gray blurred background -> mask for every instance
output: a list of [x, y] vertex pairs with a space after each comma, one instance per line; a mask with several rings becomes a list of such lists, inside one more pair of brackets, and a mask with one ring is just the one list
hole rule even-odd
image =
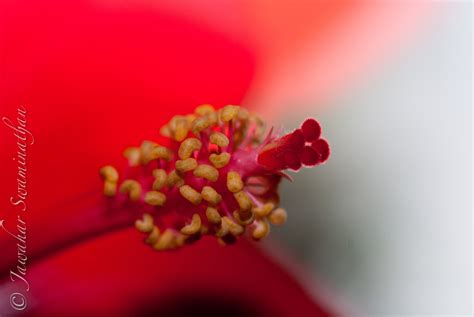
[[[469, 1], [460, 5], [447, 7], [440, 15], [434, 25], [401, 54], [351, 90], [341, 96], [325, 109], [314, 107], [314, 111], [305, 113], [321, 120], [324, 131], [332, 146], [332, 157], [324, 167], [304, 171], [295, 175], [295, 183], [283, 185], [283, 205], [290, 210], [288, 225], [272, 231], [273, 243], [283, 245], [287, 252], [300, 259], [313, 274], [362, 315], [382, 316], [395, 315], [471, 315], [472, 247], [471, 179], [472, 175], [471, 128], [472, 112], [472, 7]], [[306, 276], [301, 277], [318, 297], [321, 293], [320, 284]], [[285, 127], [297, 127], [303, 117], [283, 117]]]

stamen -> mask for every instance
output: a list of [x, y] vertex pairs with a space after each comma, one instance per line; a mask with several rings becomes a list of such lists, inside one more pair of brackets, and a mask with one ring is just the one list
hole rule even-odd
[[194, 205], [196, 205], [196, 206], [200, 204], [202, 200], [202, 198], [199, 192], [198, 192], [188, 185], [184, 185], [179, 188], [179, 190], [180, 192], [183, 197]]
[[240, 174], [234, 171], [230, 171], [227, 175], [227, 186], [228, 190], [234, 193], [241, 191], [243, 188], [243, 183]]
[[177, 121], [176, 124], [175, 136], [174, 136], [176, 141], [180, 142], [184, 140], [187, 137], [189, 130], [188, 120], [186, 118], [182, 118]]
[[226, 152], [219, 154], [211, 154], [209, 157], [209, 161], [217, 168], [221, 168], [225, 166], [229, 163], [231, 156], [229, 153], [224, 153]]
[[188, 237], [189, 236], [179, 233], [175, 233], [175, 241], [176, 247], [182, 247], [185, 243], [185, 242]]
[[156, 143], [151, 141], [146, 140], [144, 141], [143, 141], [140, 147], [140, 151], [141, 155], [140, 154], [141, 163], [145, 165], [146, 164], [148, 164], [151, 160], [155, 159], [152, 156], [152, 152], [155, 147], [157, 147], [157, 145]]
[[143, 220], [138, 219], [138, 220], [135, 221], [135, 226], [137, 230], [143, 233], [150, 233], [153, 229], [154, 220], [152, 216], [149, 214], [145, 213], [144, 215], [143, 213]]
[[145, 198], [144, 199], [147, 204], [154, 206], [163, 206], [166, 201], [166, 196], [162, 193], [158, 191], [150, 191], [145, 194]]
[[264, 238], [268, 235], [270, 231], [270, 227], [266, 219], [262, 219], [260, 220], [256, 220], [255, 223], [255, 228], [254, 228], [252, 233], [252, 237], [257, 240], [260, 240]]
[[222, 218], [222, 222], [226, 224], [230, 233], [235, 236], [238, 236], [244, 233], [244, 228], [240, 225], [234, 222], [233, 220], [226, 216], [225, 216], [223, 217]]
[[155, 244], [158, 240], [160, 236], [160, 232], [157, 226], [154, 226], [151, 232], [148, 237], [147, 237], [145, 241], [146, 243], [151, 245]]
[[242, 121], [248, 121], [250, 118], [250, 114], [248, 110], [244, 108], [240, 107], [239, 108], [238, 115], [238, 119]]
[[[115, 197], [118, 189], [132, 201], [138, 201], [137, 210], [144, 209], [143, 219], [137, 220], [135, 225], [139, 231], [148, 234], [144, 241], [156, 250], [170, 250], [184, 245], [187, 239], [194, 241], [205, 235], [211, 234], [216, 236], [220, 244], [231, 244], [247, 231], [249, 236], [257, 240], [263, 239], [270, 231], [270, 225], [282, 225], [287, 219], [287, 212], [279, 206], [278, 186], [282, 178], [290, 178], [285, 169], [299, 170], [302, 166], [309, 167], [324, 163], [330, 155], [330, 149], [326, 140], [321, 137], [321, 127], [315, 119], [306, 119], [300, 127], [285, 135], [281, 136], [271, 130], [265, 134], [265, 124], [261, 119], [245, 109], [230, 104], [217, 111], [210, 104], [200, 105], [192, 114], [174, 116], [159, 132], [169, 139], [161, 142], [161, 146], [153, 141], [143, 141], [140, 146], [127, 148], [124, 153], [130, 166], [143, 166], [139, 168], [127, 168], [120, 175], [114, 167], [107, 165], [100, 169], [103, 185], [104, 196]], [[116, 203], [129, 208], [129, 201], [123, 202], [121, 195]], [[190, 221], [183, 226], [183, 219], [189, 218], [189, 211], [192, 215]], [[158, 221], [155, 226], [153, 216]]]
[[126, 180], [121, 184], [120, 189], [121, 192], [129, 195], [129, 199], [133, 201], [137, 201], [140, 198], [141, 194], [141, 184], [134, 180]]
[[130, 166], [137, 166], [140, 164], [141, 158], [140, 149], [136, 147], [129, 147], [123, 152], [124, 158], [125, 156], [128, 160]]
[[194, 170], [197, 166], [197, 161], [193, 158], [188, 158], [184, 160], [177, 160], [175, 164], [176, 170], [182, 174], [186, 172]]
[[191, 223], [185, 226], [181, 229], [181, 233], [188, 235], [192, 235], [195, 234], [200, 231], [201, 227], [201, 219], [198, 213], [193, 214], [193, 215]]
[[229, 139], [223, 133], [217, 132], [215, 132], [210, 135], [210, 141], [211, 143], [221, 147], [227, 147], [229, 144]]
[[209, 222], [215, 224], [220, 224], [221, 222], [221, 217], [219, 213], [216, 208], [210, 207], [209, 206], [206, 210], [206, 216]]
[[198, 136], [200, 132], [206, 129], [210, 126], [211, 123], [208, 117], [204, 116], [196, 119], [193, 121], [191, 131], [197, 136]]
[[276, 206], [272, 203], [267, 203], [261, 206], [252, 208], [252, 210], [258, 218], [262, 218], [268, 216], [275, 207]]
[[119, 176], [118, 172], [113, 166], [107, 165], [100, 169], [100, 174], [103, 178], [105, 180], [110, 182], [115, 183], [118, 181]]
[[218, 180], [219, 174], [218, 170], [212, 166], [205, 164], [199, 164], [201, 165], [197, 166], [193, 173], [194, 173], [194, 176], [204, 178], [212, 182], [214, 182]]
[[221, 202], [222, 198], [222, 196], [218, 194], [216, 190], [213, 188], [209, 186], [204, 186], [201, 191], [202, 198], [214, 206]]
[[167, 181], [169, 187], [177, 186], [178, 187], [184, 185], [184, 181], [180, 175], [175, 171], [177, 170], [172, 170], [168, 176]]
[[181, 144], [178, 151], [178, 155], [181, 160], [186, 159], [190, 157], [194, 151], [199, 151], [201, 148], [202, 144], [200, 140], [195, 138], [189, 138], [185, 140], [181, 143]]
[[212, 126], [218, 124], [218, 120], [219, 120], [217, 112], [210, 112], [205, 115], [208, 121], [210, 126]]
[[176, 247], [177, 246], [176, 235], [171, 229], [166, 229], [163, 233], [159, 238], [157, 242], [153, 245], [153, 249], [160, 251], [165, 250], [172, 249]]
[[222, 108], [221, 113], [221, 117], [222, 121], [227, 122], [231, 121], [232, 120], [238, 115], [239, 109], [241, 107], [229, 105]]
[[233, 215], [234, 217], [240, 225], [245, 226], [249, 225], [250, 224], [255, 220], [254, 215], [252, 212], [248, 212], [242, 215], [241, 216], [241, 211], [234, 211]]
[[109, 197], [113, 197], [116, 195], [117, 189], [117, 183], [115, 182], [107, 181], [107, 179], [104, 183], [104, 187], [103, 192], [105, 196]]
[[153, 171], [153, 175], [155, 178], [154, 183], [153, 181], [152, 189], [155, 190], [159, 191], [160, 190], [163, 188], [167, 181], [167, 175], [165, 170], [163, 169], [156, 169], [154, 170]]
[[199, 106], [195, 109], [195, 113], [201, 116], [203, 116], [209, 113], [213, 113], [215, 110], [213, 106], [209, 104], [204, 104], [200, 106]]
[[285, 210], [282, 208], [278, 208], [274, 210], [273, 210], [268, 217], [269, 220], [271, 224], [276, 225], [282, 225], [286, 222], [287, 218], [287, 214]]
[[151, 151], [151, 152], [148, 158], [149, 160], [162, 159], [168, 161], [170, 160], [172, 156], [172, 152], [167, 148], [162, 146], [155, 146]]
[[252, 207], [252, 201], [248, 195], [243, 191], [241, 191], [233, 194], [238, 203], [241, 210], [246, 211], [251, 209]]
[[170, 138], [172, 137], [172, 132], [169, 126], [167, 125], [165, 125], [161, 127], [159, 132], [160, 134], [161, 135], [165, 137]]
[[222, 237], [226, 236], [229, 232], [229, 226], [228, 221], [226, 221], [223, 219], [227, 217], [222, 217], [221, 220], [219, 228], [217, 232], [216, 233], [216, 237], [222, 238]]

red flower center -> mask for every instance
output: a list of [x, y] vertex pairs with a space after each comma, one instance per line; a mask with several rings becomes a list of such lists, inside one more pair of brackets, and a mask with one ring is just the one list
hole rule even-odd
[[264, 123], [260, 118], [237, 106], [227, 106], [217, 111], [211, 105], [204, 105], [197, 108], [194, 114], [173, 117], [159, 132], [168, 139], [166, 145], [148, 141], [142, 142], [141, 146], [126, 149], [124, 154], [130, 164], [121, 177], [113, 166], [105, 166], [100, 170], [104, 181], [104, 194], [126, 204], [130, 201], [139, 204], [144, 216], [135, 223], [136, 228], [147, 235], [145, 242], [149, 244], [156, 250], [172, 249], [197, 240], [204, 234], [215, 235], [221, 244], [232, 243], [247, 231], [256, 241], [264, 238], [270, 232], [270, 224], [281, 225], [286, 221], [286, 211], [279, 207], [278, 186], [286, 168], [297, 170], [303, 165], [312, 166], [322, 163], [330, 156], [328, 142], [320, 138], [321, 126], [313, 119], [306, 120], [299, 129], [280, 138], [270, 131], [264, 139]]

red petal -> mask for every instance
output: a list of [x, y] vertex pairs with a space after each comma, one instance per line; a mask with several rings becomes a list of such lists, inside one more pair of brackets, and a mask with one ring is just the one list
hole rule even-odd
[[329, 158], [330, 154], [330, 148], [328, 142], [324, 139], [320, 139], [318, 140], [317, 140], [312, 143], [312, 147], [320, 156], [319, 163], [323, 163], [324, 162]]
[[[86, 191], [100, 192], [101, 182], [98, 176], [98, 168], [107, 163], [120, 166], [124, 161], [121, 155], [124, 148], [138, 143], [145, 139], [156, 140], [160, 126], [176, 114], [191, 112], [197, 105], [209, 102], [219, 107], [228, 103], [239, 104], [247, 90], [253, 77], [254, 59], [247, 47], [217, 31], [151, 8], [147, 9], [137, 2], [127, 2], [126, 6], [116, 6], [106, 1], [0, 1], [0, 115], [16, 121], [17, 106], [24, 105], [27, 109], [28, 127], [35, 136], [36, 143], [28, 148], [28, 206], [27, 221], [32, 225], [48, 222], [42, 218], [70, 217], [70, 210], [60, 210], [52, 207], [72, 199]], [[8, 199], [16, 189], [16, 174], [18, 169], [11, 157], [16, 153], [16, 141], [11, 130], [0, 123], [0, 161], [2, 180], [0, 187], [0, 220], [6, 214], [16, 216], [16, 211]], [[0, 238], [16, 244], [4, 234]], [[43, 236], [49, 233], [45, 230], [41, 230]]]
[[[26, 293], [30, 304], [27, 309], [28, 316], [44, 317], [57, 316], [115, 316], [119, 317], [138, 316], [230, 316], [335, 316], [321, 304], [313, 301], [299, 283], [276, 263], [245, 239], [232, 246], [222, 247], [211, 237], [203, 238], [200, 243], [188, 246], [176, 252], [153, 252], [139, 240], [139, 234], [132, 229], [118, 232], [75, 247], [28, 268], [28, 280], [31, 286], [30, 292]], [[13, 283], [8, 279], [0, 283], [0, 306], [0, 312], [7, 313], [12, 311], [8, 300], [11, 293], [20, 290], [20, 282]], [[228, 310], [221, 314], [216, 314], [224, 308]]]
[[303, 133], [305, 141], [310, 142], [318, 139], [321, 135], [321, 127], [319, 123], [314, 119], [312, 118], [308, 118], [310, 119], [305, 120], [301, 126], [301, 129]]

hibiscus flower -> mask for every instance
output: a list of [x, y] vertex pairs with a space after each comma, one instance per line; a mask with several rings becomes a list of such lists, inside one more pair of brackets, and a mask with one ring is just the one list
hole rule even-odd
[[[258, 35], [246, 40], [247, 31], [234, 27], [239, 17], [230, 6], [218, 5], [192, 6], [185, 15], [177, 6], [167, 3], [155, 7], [149, 3], [125, 4], [96, 1], [61, 2], [7, 1], [1, 4], [0, 17], [0, 98], [1, 114], [17, 127], [19, 112], [24, 112], [25, 126], [29, 132], [25, 174], [27, 182], [21, 192], [18, 178], [17, 141], [14, 130], [5, 123], [0, 141], [3, 182], [0, 186], [0, 208], [2, 223], [0, 271], [3, 279], [0, 289], [0, 312], [4, 315], [24, 314], [28, 316], [152, 316], [214, 315], [257, 316], [291, 315], [332, 316], [333, 310], [314, 300], [292, 276], [250, 241], [241, 238], [235, 245], [223, 248], [213, 238], [204, 236], [199, 242], [173, 252], [155, 252], [141, 241], [142, 236], [133, 226], [137, 216], [132, 207], [117, 208], [113, 214], [103, 196], [103, 184], [96, 174], [104, 165], [123, 166], [120, 154], [126, 146], [157, 136], [160, 128], [175, 114], [192, 113], [196, 105], [211, 103], [218, 109], [229, 104], [241, 104], [258, 74], [259, 86], [265, 80], [259, 67], [265, 52], [275, 52], [270, 46], [257, 47]], [[307, 143], [319, 139], [319, 134], [311, 129], [318, 137], [303, 139], [307, 144], [294, 149], [304, 130], [298, 130], [284, 138], [275, 137], [261, 153], [259, 164], [275, 171], [287, 168], [299, 169], [300, 164], [313, 165], [325, 159], [325, 143]], [[18, 269], [19, 241], [7, 233], [18, 236], [26, 233], [27, 270], [22, 281]], [[203, 12], [212, 8], [221, 18], [212, 23], [205, 19]], [[332, 7], [331, 16], [338, 17], [338, 10]], [[231, 24], [222, 16], [230, 16]]]

